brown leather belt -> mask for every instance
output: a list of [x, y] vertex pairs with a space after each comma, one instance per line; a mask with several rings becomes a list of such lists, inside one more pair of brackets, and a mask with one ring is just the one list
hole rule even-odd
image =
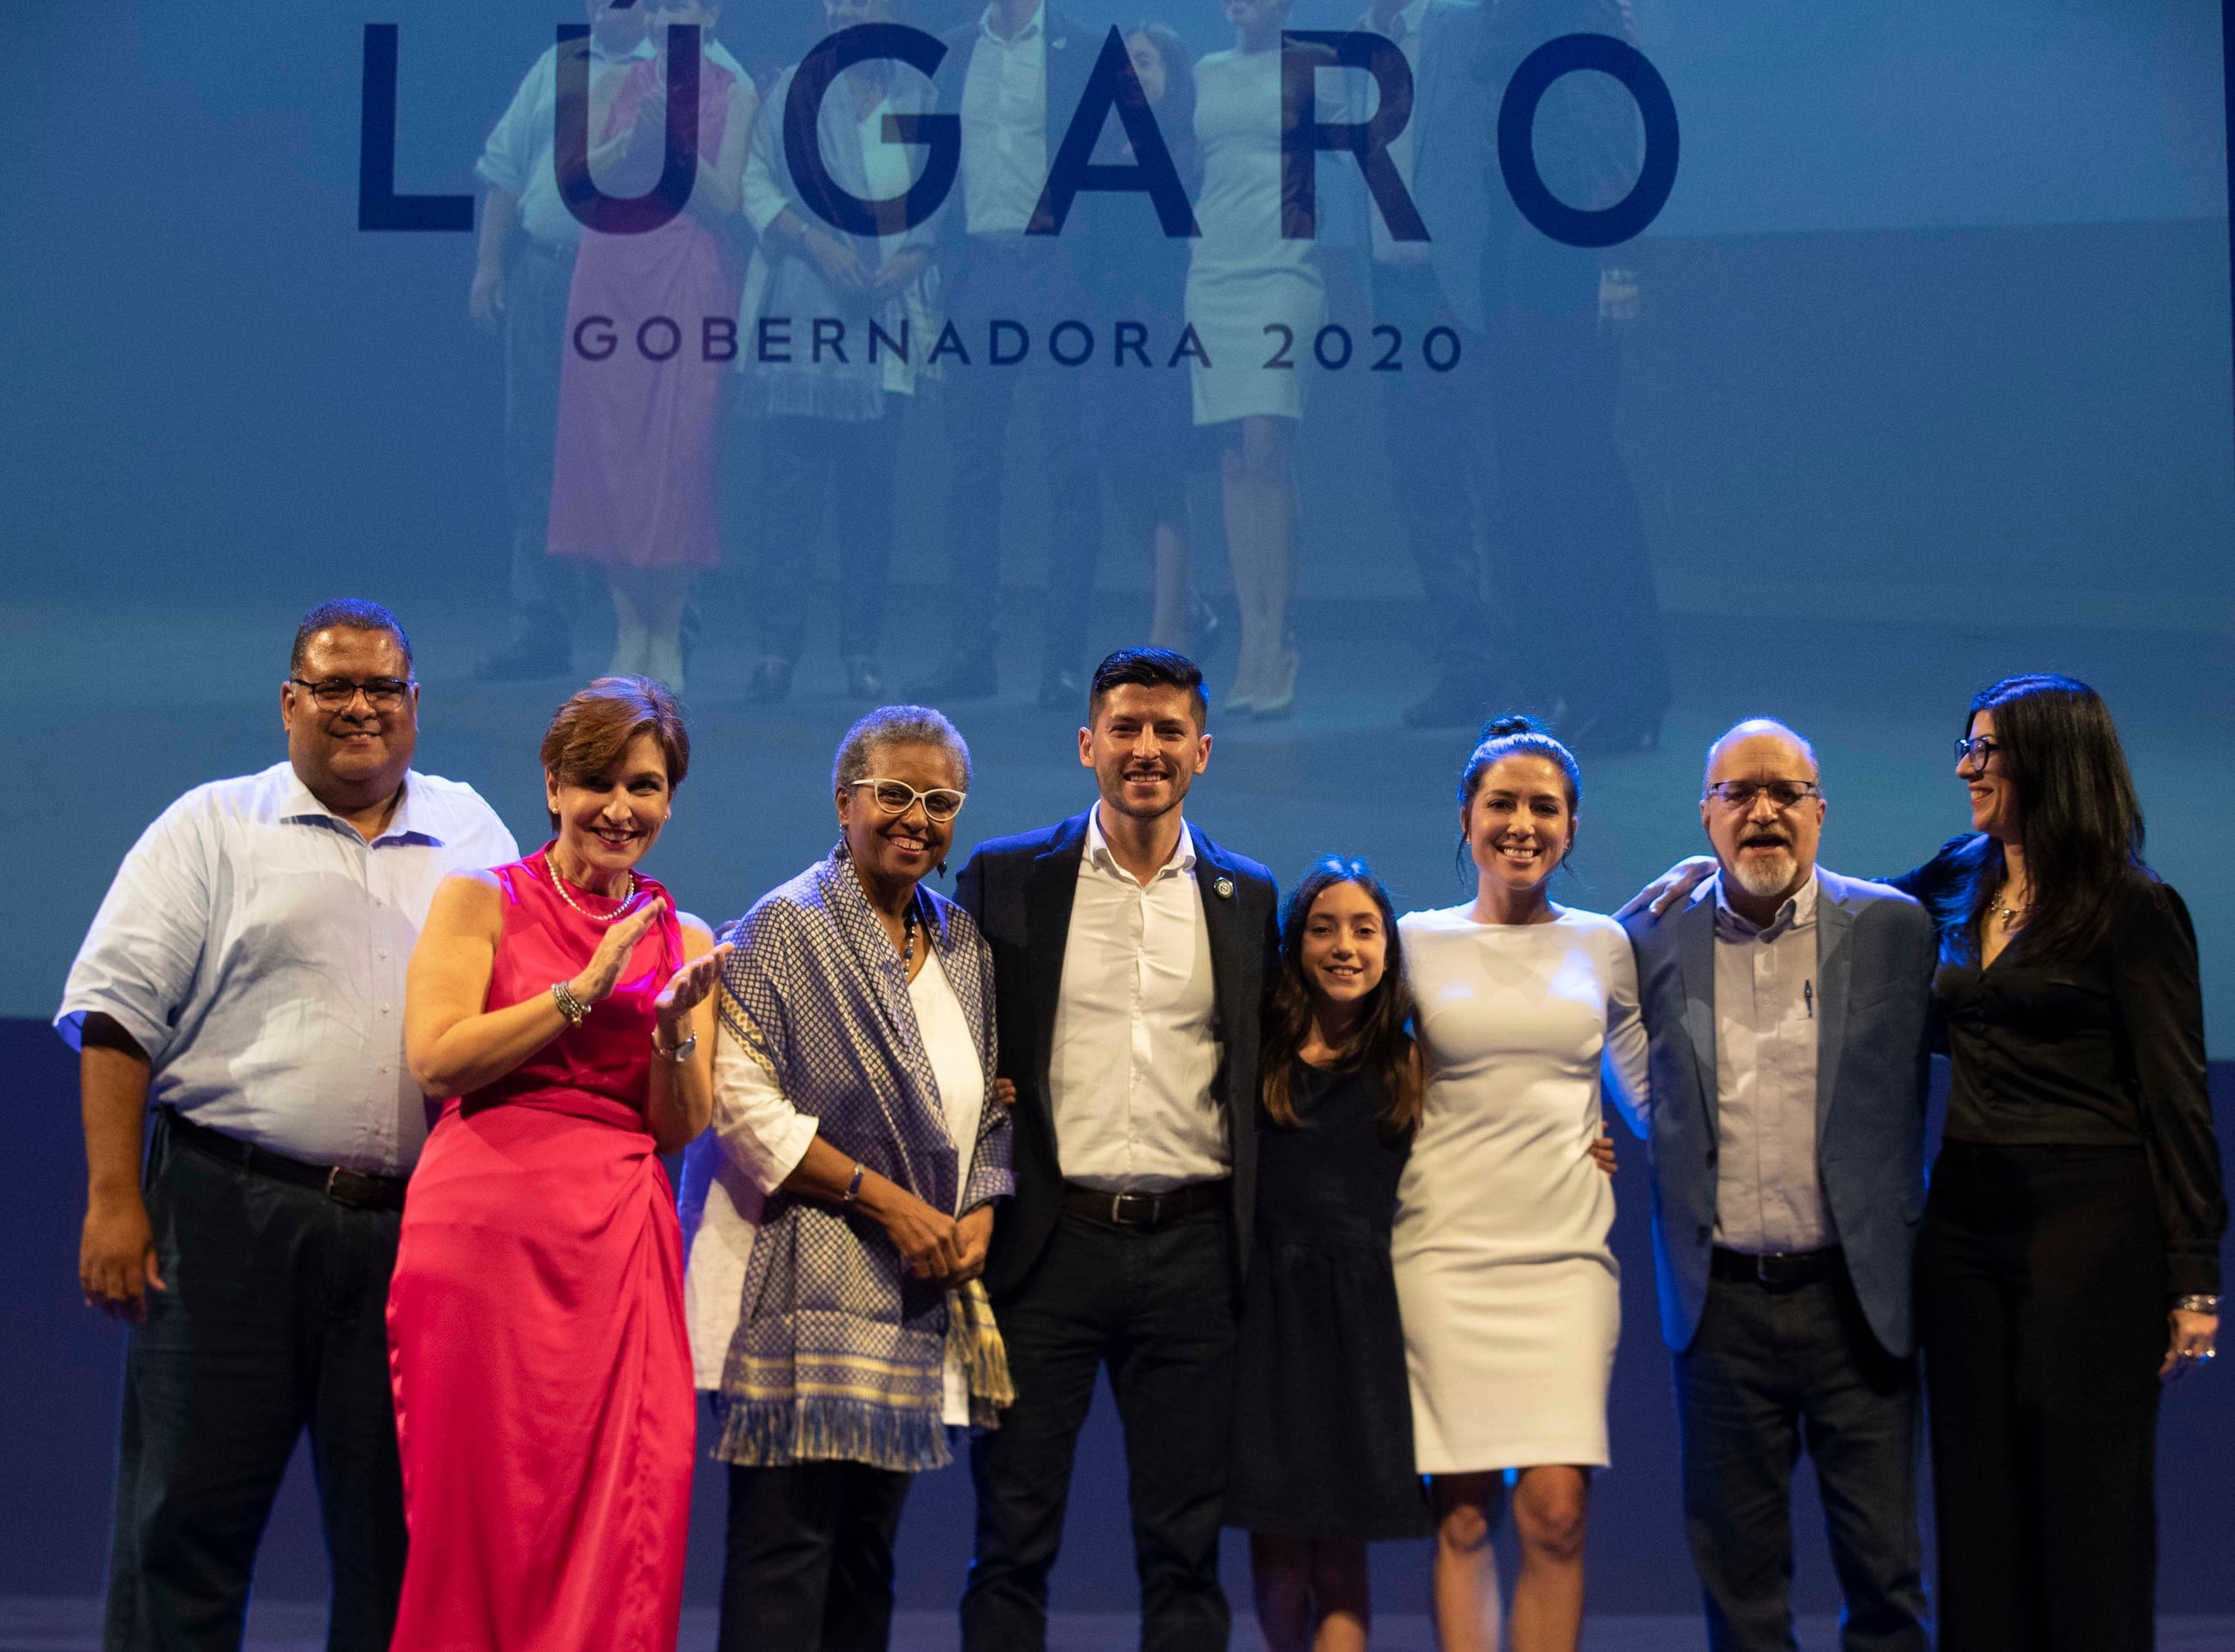
[[244, 1168], [253, 1174], [320, 1193], [334, 1201], [348, 1208], [401, 1211], [404, 1206], [406, 1179], [335, 1166], [316, 1166], [292, 1159], [194, 1122], [174, 1108], [164, 1108], [168, 1128], [179, 1144], [207, 1157]]
[[1190, 1183], [1159, 1192], [1097, 1190], [1066, 1181], [1063, 1187], [1062, 1209], [1065, 1214], [1108, 1226], [1131, 1229], [1155, 1229], [1226, 1203], [1230, 1196], [1231, 1179], [1220, 1178]]

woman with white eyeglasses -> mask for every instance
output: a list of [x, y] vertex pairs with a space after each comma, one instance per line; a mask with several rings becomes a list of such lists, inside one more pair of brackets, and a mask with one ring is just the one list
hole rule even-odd
[[971, 777], [967, 745], [941, 713], [902, 705], [873, 711], [848, 731], [833, 765], [834, 802], [842, 836], [827, 857], [763, 898], [724, 933], [734, 946], [719, 991], [712, 1127], [686, 1160], [683, 1208], [691, 1239], [686, 1293], [698, 1384], [712, 1394], [719, 1429], [713, 1454], [732, 1465], [719, 1642], [726, 1652], [774, 1647], [884, 1649], [892, 1616], [893, 1541], [913, 1472], [950, 1462], [949, 1427], [991, 1427], [1010, 1397], [1004, 1353], [980, 1283], [996, 1201], [1013, 1191], [1007, 1111], [995, 1088], [993, 955], [972, 917], [920, 883], [944, 861]]

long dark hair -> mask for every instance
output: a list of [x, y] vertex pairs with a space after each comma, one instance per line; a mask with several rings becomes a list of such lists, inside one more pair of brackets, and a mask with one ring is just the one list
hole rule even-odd
[[1156, 120], [1183, 186], [1192, 202], [1201, 185], [1201, 164], [1194, 129], [1197, 87], [1193, 60], [1182, 38], [1166, 24], [1145, 19], [1124, 31], [1123, 38], [1129, 42], [1134, 34], [1144, 35], [1156, 47], [1166, 74], [1165, 96]]
[[1289, 1086], [1290, 1067], [1312, 1029], [1312, 1007], [1302, 958], [1303, 941], [1312, 908], [1322, 893], [1340, 884], [1354, 884], [1369, 895], [1380, 912], [1386, 939], [1386, 970], [1359, 1027], [1339, 1053], [1338, 1070], [1364, 1071], [1377, 1081], [1385, 1100], [1379, 1123], [1386, 1132], [1399, 1135], [1417, 1126], [1422, 1108], [1421, 1089], [1409, 1025], [1413, 1013], [1393, 905], [1386, 889], [1363, 859], [1329, 855], [1317, 861], [1286, 899], [1281, 926], [1280, 966], [1268, 1000], [1260, 1058], [1262, 1105], [1276, 1124], [1291, 1128], [1298, 1124]]
[[[2087, 684], [2054, 673], [2005, 677], [1973, 697], [1963, 730], [1967, 738], [1979, 712], [1992, 712], [1999, 776], [2016, 792], [2018, 835], [2032, 891], [2020, 940], [2035, 956], [2080, 956], [2100, 941], [2116, 912], [2116, 897], [2134, 877], [2153, 878], [2142, 858], [2145, 823], [2114, 720], [2102, 699]], [[1963, 869], [1948, 903], [1961, 926], [1950, 935], [1959, 956], [1975, 956], [1981, 920], [2007, 878], [2002, 844], [1982, 833], [1956, 852]]]

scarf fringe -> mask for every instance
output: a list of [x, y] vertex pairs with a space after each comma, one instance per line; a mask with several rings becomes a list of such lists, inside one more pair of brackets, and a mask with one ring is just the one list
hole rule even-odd
[[973, 1431], [988, 1431], [1000, 1427], [1000, 1413], [1015, 1402], [1015, 1394], [1006, 1355], [1006, 1348], [982, 1281], [973, 1279], [948, 1295], [946, 1354], [961, 1366], [969, 1394], [970, 1425]]
[[746, 1466], [781, 1466], [811, 1461], [849, 1461], [898, 1472], [915, 1472], [945, 1467], [952, 1460], [938, 1409], [902, 1411], [888, 1405], [858, 1401], [810, 1397], [794, 1401], [727, 1402], [723, 1408], [723, 1430], [713, 1454], [719, 1460]]

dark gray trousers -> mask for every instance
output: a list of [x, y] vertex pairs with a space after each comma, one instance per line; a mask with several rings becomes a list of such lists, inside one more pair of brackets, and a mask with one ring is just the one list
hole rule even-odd
[[1804, 1445], [1816, 1469], [1833, 1559], [1845, 1595], [1844, 1652], [1929, 1652], [1930, 1642], [1918, 1531], [1919, 1391], [1915, 1359], [1889, 1356], [1874, 1339], [1844, 1273], [1823, 1281], [1787, 1290], [1715, 1279], [1693, 1344], [1675, 1358], [1687, 1537], [1702, 1587], [1711, 1647], [1717, 1652], [1788, 1652], [1795, 1646], [1789, 1601], [1793, 1564], [1790, 1508], [1791, 1470]]
[[274, 1181], [181, 1146], [159, 1115], [143, 1183], [165, 1291], [148, 1292], [148, 1312], [127, 1344], [104, 1652], [234, 1652], [241, 1644], [257, 1548], [299, 1436], [309, 1428], [331, 1576], [328, 1652], [386, 1652], [395, 1621], [407, 1548], [384, 1313], [399, 1239], [400, 1213], [343, 1208], [319, 1193]]
[[544, 251], [524, 236], [507, 264], [504, 318], [505, 400], [505, 470], [513, 532], [508, 575], [514, 639], [561, 648], [570, 640], [581, 578], [579, 563], [547, 554], [560, 379], [574, 259]]

